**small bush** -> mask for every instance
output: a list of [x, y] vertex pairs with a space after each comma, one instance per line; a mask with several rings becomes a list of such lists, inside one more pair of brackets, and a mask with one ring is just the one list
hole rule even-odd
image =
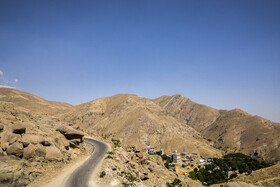
[[106, 174], [105, 170], [104, 172], [103, 170], [100, 174], [100, 178], [103, 178]]
[[116, 140], [112, 138], [111, 140], [113, 143], [115, 147], [121, 147], [121, 145], [120, 140]]
[[136, 181], [138, 179], [135, 177], [130, 173], [126, 173], [125, 176], [126, 174], [125, 178], [130, 182]]
[[167, 187], [182, 187], [181, 180], [180, 180], [176, 178], [175, 178], [172, 183], [167, 183], [169, 182], [166, 183]]
[[110, 151], [108, 152], [107, 153], [107, 154], [112, 155], [116, 154], [115, 153], [111, 151]]

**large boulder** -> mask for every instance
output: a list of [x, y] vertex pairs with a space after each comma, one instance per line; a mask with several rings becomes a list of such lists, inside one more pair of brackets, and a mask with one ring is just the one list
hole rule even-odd
[[18, 142], [21, 138], [21, 136], [17, 134], [14, 134], [10, 132], [6, 131], [4, 131], [1, 135], [1, 145], [4, 150], [6, 150], [8, 146], [16, 142], [17, 140]]
[[39, 157], [45, 157], [46, 153], [46, 149], [43, 145], [39, 144], [36, 144], [34, 147], [36, 156]]
[[51, 161], [55, 160], [59, 161], [62, 160], [63, 156], [60, 150], [57, 148], [53, 146], [49, 147], [46, 147], [46, 154], [45, 158], [48, 160], [53, 160]]
[[24, 146], [28, 146], [30, 143], [33, 144], [38, 144], [44, 141], [44, 138], [41, 136], [30, 134], [24, 134], [22, 137], [22, 144], [23, 142]]
[[8, 147], [6, 151], [8, 155], [14, 155], [18, 157], [21, 157], [23, 153], [23, 144], [18, 142], [16, 142], [14, 143]]
[[61, 135], [55, 138], [55, 142], [57, 142], [59, 146], [63, 148], [68, 149], [70, 145], [68, 140], [62, 135], [60, 134]]
[[56, 130], [63, 134], [66, 138], [70, 140], [73, 139], [81, 139], [79, 140], [83, 141], [84, 133], [80, 131], [76, 130], [69, 126], [65, 126], [61, 125], [63, 126], [59, 126]]
[[77, 148], [81, 142], [81, 140], [79, 139], [74, 139], [70, 140], [70, 147], [73, 148]]
[[31, 143], [28, 147], [24, 148], [23, 153], [23, 158], [26, 159], [34, 158], [35, 156], [36, 155], [34, 146], [33, 146]]
[[24, 125], [18, 124], [16, 124], [12, 126], [12, 129], [13, 133], [20, 134], [24, 134], [26, 131], [26, 127], [22, 126]]

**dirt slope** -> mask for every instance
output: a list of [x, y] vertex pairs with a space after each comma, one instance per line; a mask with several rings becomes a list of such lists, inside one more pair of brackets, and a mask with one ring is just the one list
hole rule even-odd
[[280, 160], [280, 124], [272, 122], [258, 116], [252, 116], [241, 110], [237, 109], [228, 111], [224, 110], [217, 110], [207, 106], [198, 104], [180, 95], [175, 95], [173, 96], [163, 96], [154, 100], [154, 102], [160, 106], [170, 115], [187, 125], [192, 127], [201, 133], [207, 139], [211, 140], [217, 148], [222, 148], [228, 151], [239, 151], [257, 158], [272, 162], [276, 162]]
[[103, 98], [84, 104], [77, 106], [73, 112], [65, 116], [64, 120], [73, 122], [74, 126], [79, 125], [87, 129], [88, 133], [95, 133], [102, 134], [111, 138], [113, 137], [121, 140], [124, 145], [135, 145], [140, 148], [145, 148], [147, 142], [151, 142], [158, 149], [163, 148], [165, 152], [170, 152], [176, 150], [190, 152], [198, 152], [205, 156], [220, 156], [221, 152], [218, 150], [211, 147], [207, 141], [202, 138], [200, 134], [191, 127], [184, 125], [171, 116], [167, 115], [163, 109], [149, 99], [133, 95], [121, 94], [110, 97]]
[[20, 107], [22, 111], [24, 109], [34, 113], [40, 113], [53, 114], [66, 111], [72, 107], [72, 105], [65, 103], [60, 102], [48, 101], [39, 97], [19, 90], [8, 88], [0, 88], [0, 101], [3, 101], [12, 103], [16, 107]]
[[259, 186], [280, 186], [280, 164], [279, 164], [266, 168], [255, 171], [251, 172], [253, 173], [249, 175], [243, 174], [234, 179], [233, 178], [233, 182], [245, 182], [248, 184], [253, 184]]

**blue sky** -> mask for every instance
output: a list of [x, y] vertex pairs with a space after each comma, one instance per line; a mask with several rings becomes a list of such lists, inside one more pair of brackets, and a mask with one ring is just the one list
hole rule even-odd
[[50, 100], [67, 102], [73, 104], [78, 104], [102, 97], [109, 96], [119, 93], [129, 93], [151, 98], [178, 93], [187, 97], [196, 102], [220, 109], [227, 109], [240, 108], [251, 114], [262, 116], [276, 122], [280, 122], [280, 0], [244, 0], [213, 0], [209, 1], [203, 0], [98, 0], [82, 1], [74, 0], [56, 1], [52, 0], [40, 1], [35, 0], [17, 1], [1, 0], [0, 8], [0, 84], [14, 87]]

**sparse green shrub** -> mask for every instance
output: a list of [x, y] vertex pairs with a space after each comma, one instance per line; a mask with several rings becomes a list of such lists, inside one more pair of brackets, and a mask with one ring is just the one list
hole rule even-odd
[[130, 173], [125, 173], [125, 178], [130, 182], [132, 182], [137, 180], [137, 178]]
[[172, 183], [167, 183], [169, 182], [166, 183], [167, 187], [182, 187], [182, 185], [181, 180], [180, 180], [176, 178], [175, 178]]
[[106, 174], [105, 170], [104, 172], [103, 170], [100, 174], [100, 178], [103, 178]]
[[162, 155], [162, 151], [160, 150], [161, 151], [157, 151], [156, 154], [160, 156]]
[[112, 155], [116, 154], [115, 153], [115, 152], [110, 151], [108, 152], [107, 153], [107, 154]]
[[234, 173], [230, 175], [230, 179], [236, 178], [238, 176], [236, 175], [238, 174]]
[[117, 140], [112, 138], [111, 140], [113, 143], [115, 147], [121, 147], [121, 145], [120, 140]]

